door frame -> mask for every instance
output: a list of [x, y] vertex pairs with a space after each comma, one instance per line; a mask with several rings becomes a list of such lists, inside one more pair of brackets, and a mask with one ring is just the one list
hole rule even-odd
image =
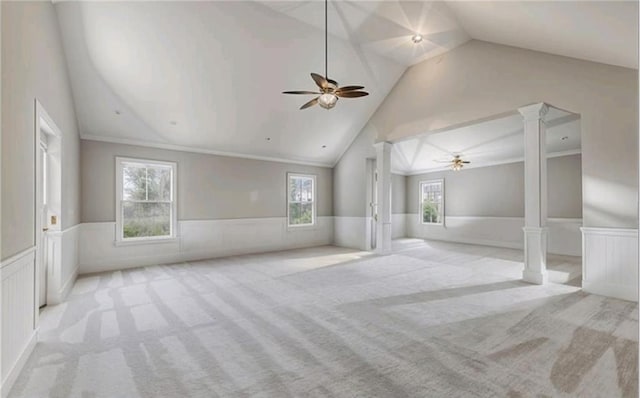
[[[63, 158], [62, 132], [50, 116], [43, 106], [37, 98], [35, 99], [34, 126], [34, 143], [33, 147], [34, 161], [34, 228], [35, 258], [34, 265], [35, 269], [34, 278], [34, 328], [37, 327], [39, 319], [40, 285], [40, 275], [41, 269], [44, 265], [41, 260], [47, 255], [42, 244], [42, 217], [40, 214], [41, 209], [42, 183], [39, 177], [42, 166], [41, 162], [40, 151], [41, 132], [47, 134], [49, 140], [55, 140], [59, 148], [59, 161], [61, 162]], [[61, 165], [60, 163], [59, 184], [60, 195], [62, 195], [62, 180]], [[49, 268], [47, 278], [47, 292], [51, 285], [50, 270]], [[51, 187], [48, 186], [49, 193]], [[57, 224], [60, 225], [60, 219]]]
[[366, 200], [365, 221], [366, 219], [365, 247], [367, 251], [373, 251], [376, 247], [378, 242], [377, 231], [377, 221], [375, 217], [377, 214], [377, 175], [376, 158], [368, 158], [366, 161]]

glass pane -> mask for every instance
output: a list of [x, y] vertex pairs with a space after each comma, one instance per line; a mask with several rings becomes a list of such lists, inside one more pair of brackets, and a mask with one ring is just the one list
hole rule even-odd
[[167, 203], [135, 203], [123, 201], [122, 205], [123, 215], [123, 238], [147, 237], [170, 236], [171, 204]]
[[290, 177], [289, 180], [289, 193], [290, 201], [300, 201], [301, 193], [301, 182], [299, 178], [295, 177]]
[[293, 204], [289, 204], [289, 225], [293, 225], [300, 224], [301, 204], [297, 203], [291, 203]]
[[433, 222], [437, 222], [438, 214], [438, 210], [437, 205], [432, 202], [431, 200], [427, 199], [425, 199], [423, 203], [423, 222], [429, 223]]
[[146, 168], [144, 167], [133, 165], [125, 165], [123, 168], [123, 200], [146, 200]]
[[301, 206], [300, 224], [311, 224], [313, 221], [313, 204], [311, 203], [303, 203]]
[[297, 203], [289, 205], [289, 225], [300, 225], [311, 224], [313, 221], [313, 207], [312, 203]]
[[147, 178], [148, 200], [167, 201], [171, 201], [171, 168], [167, 167], [147, 167]]
[[303, 201], [307, 201], [308, 202], [313, 200], [313, 180], [310, 178], [303, 178], [301, 179], [302, 187], [302, 196], [301, 200]]

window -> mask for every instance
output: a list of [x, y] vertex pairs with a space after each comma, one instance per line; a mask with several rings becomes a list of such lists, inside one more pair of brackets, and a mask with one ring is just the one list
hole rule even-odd
[[432, 181], [426, 181], [420, 182], [420, 194], [421, 214], [422, 224], [443, 224], [444, 218], [444, 193], [443, 180], [434, 180]]
[[117, 158], [116, 197], [116, 212], [117, 236], [116, 241], [138, 241], [174, 238], [176, 226], [176, 210], [175, 189], [176, 163], [121, 158]]
[[315, 176], [311, 175], [306, 175], [294, 174], [288, 173], [287, 193], [288, 201], [288, 225], [291, 227], [315, 225]]

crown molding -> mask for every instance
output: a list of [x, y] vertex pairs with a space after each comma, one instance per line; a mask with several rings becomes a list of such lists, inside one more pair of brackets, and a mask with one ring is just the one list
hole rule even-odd
[[145, 147], [150, 148], [160, 149], [184, 152], [221, 156], [273, 162], [311, 166], [330, 168], [334, 167], [331, 163], [314, 162], [288, 159], [284, 158], [272, 157], [221, 151], [207, 149], [194, 147], [160, 143], [155, 143], [144, 141], [121, 138], [101, 136], [88, 134], [80, 134], [80, 138], [84, 140]]

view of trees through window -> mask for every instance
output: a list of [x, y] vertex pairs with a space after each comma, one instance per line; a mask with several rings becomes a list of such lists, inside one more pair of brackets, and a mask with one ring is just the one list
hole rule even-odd
[[314, 181], [313, 177], [289, 175], [288, 191], [289, 221], [289, 225], [308, 225], [314, 223]]
[[125, 163], [123, 167], [122, 206], [122, 214], [123, 238], [159, 237], [171, 235], [172, 201], [172, 166], [151, 165], [132, 163]]
[[442, 204], [443, 198], [442, 181], [435, 181], [431, 182], [421, 182], [422, 223], [434, 223], [441, 224], [443, 219], [442, 212]]

